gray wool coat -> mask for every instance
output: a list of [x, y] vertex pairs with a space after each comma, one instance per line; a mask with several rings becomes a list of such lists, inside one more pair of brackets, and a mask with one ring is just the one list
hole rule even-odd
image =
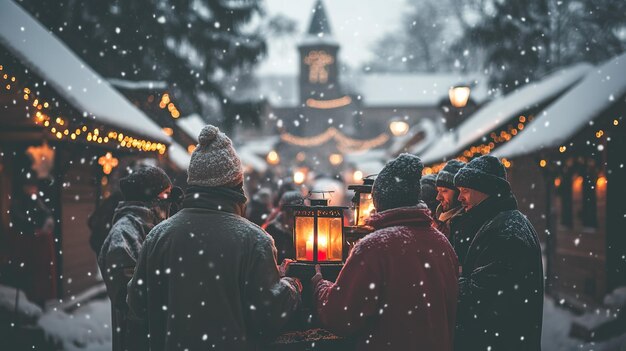
[[130, 316], [126, 300], [127, 290], [127, 285], [133, 275], [142, 245], [146, 236], [158, 221], [152, 211], [142, 202], [120, 202], [114, 213], [112, 227], [102, 246], [98, 259], [98, 263], [107, 289], [107, 293], [111, 301], [113, 342], [113, 351], [139, 350], [147, 348], [146, 329], [144, 323]]
[[259, 227], [242, 217], [244, 211], [245, 195], [232, 189], [219, 188], [189, 187], [183, 205], [183, 209], [154, 228], [148, 236], [142, 249], [137, 269], [129, 285], [128, 302], [133, 312], [149, 322], [150, 350], [255, 350], [278, 333], [298, 306], [300, 297], [296, 282], [290, 278], [280, 278], [275, 259], [276, 250], [272, 238]]

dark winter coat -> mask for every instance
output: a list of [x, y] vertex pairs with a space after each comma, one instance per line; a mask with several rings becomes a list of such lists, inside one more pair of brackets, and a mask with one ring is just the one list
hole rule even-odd
[[299, 300], [299, 292], [292, 278], [280, 278], [275, 259], [275, 249], [271, 237], [257, 226], [242, 217], [246, 198], [242, 193], [226, 188], [190, 187], [184, 200], [182, 210], [154, 228], [146, 239], [135, 274], [129, 285], [129, 306], [138, 315], [149, 322], [151, 350], [256, 350], [263, 340], [276, 335], [297, 307]]
[[113, 350], [138, 350], [147, 348], [146, 328], [144, 323], [129, 315], [128, 306], [126, 302], [127, 292], [127, 285], [133, 275], [142, 245], [148, 233], [158, 222], [154, 213], [142, 202], [120, 202], [114, 213], [111, 229], [102, 246], [98, 262], [107, 289], [107, 293], [111, 301], [112, 316]]
[[493, 196], [488, 198], [462, 215], [469, 229], [479, 227], [474, 235], [470, 235], [470, 244], [462, 266], [462, 273], [459, 282], [459, 300], [455, 346], [455, 350], [507, 350], [540, 350], [543, 306], [543, 273], [540, 247], [536, 232], [527, 218], [517, 210], [517, 204], [512, 194], [501, 197]]
[[458, 264], [456, 256], [447, 239], [433, 227], [429, 209], [422, 203], [416, 207], [397, 208], [374, 214], [367, 223], [377, 229], [356, 244], [334, 284], [323, 279], [315, 285], [315, 293], [318, 314], [323, 326], [336, 334], [353, 336], [356, 340], [357, 350], [452, 350], [458, 290]]
[[282, 215], [279, 215], [267, 225], [266, 231], [271, 235], [274, 240], [275, 245], [277, 250], [277, 262], [280, 263], [286, 258], [291, 259], [295, 259], [295, 250], [292, 231], [284, 226], [282, 222]]

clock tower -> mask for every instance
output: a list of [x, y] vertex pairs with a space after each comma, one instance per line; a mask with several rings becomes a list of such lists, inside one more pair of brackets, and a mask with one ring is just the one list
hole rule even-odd
[[330, 25], [322, 0], [317, 0], [313, 10], [313, 16], [308, 31], [299, 46], [300, 60], [300, 77], [299, 81], [300, 91], [300, 104], [307, 104], [307, 100], [311, 102], [336, 99], [340, 97], [341, 93], [338, 78], [338, 55], [339, 46], [332, 36]]

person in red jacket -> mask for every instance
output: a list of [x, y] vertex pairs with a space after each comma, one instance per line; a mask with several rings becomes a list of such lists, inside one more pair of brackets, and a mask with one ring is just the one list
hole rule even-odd
[[312, 279], [318, 316], [323, 327], [336, 334], [355, 338], [356, 350], [452, 350], [458, 291], [458, 261], [453, 249], [444, 235], [434, 228], [429, 209], [420, 199], [420, 181], [423, 165], [418, 156], [403, 154], [386, 164], [374, 183], [372, 195], [376, 211], [371, 217], [368, 224], [377, 229], [356, 244], [335, 283], [324, 280], [317, 266], [317, 273]]

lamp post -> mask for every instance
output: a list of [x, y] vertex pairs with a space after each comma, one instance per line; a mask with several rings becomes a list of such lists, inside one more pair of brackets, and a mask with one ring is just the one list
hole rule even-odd
[[389, 124], [389, 128], [392, 134], [393, 135], [397, 137], [400, 136], [406, 135], [406, 134], [409, 130], [409, 124], [405, 121], [401, 119], [397, 118], [396, 119], [392, 119]]
[[470, 95], [471, 91], [470, 86], [462, 84], [457, 84], [449, 89], [449, 96], [450, 102], [454, 108], [462, 108], [466, 106], [469, 100]]

